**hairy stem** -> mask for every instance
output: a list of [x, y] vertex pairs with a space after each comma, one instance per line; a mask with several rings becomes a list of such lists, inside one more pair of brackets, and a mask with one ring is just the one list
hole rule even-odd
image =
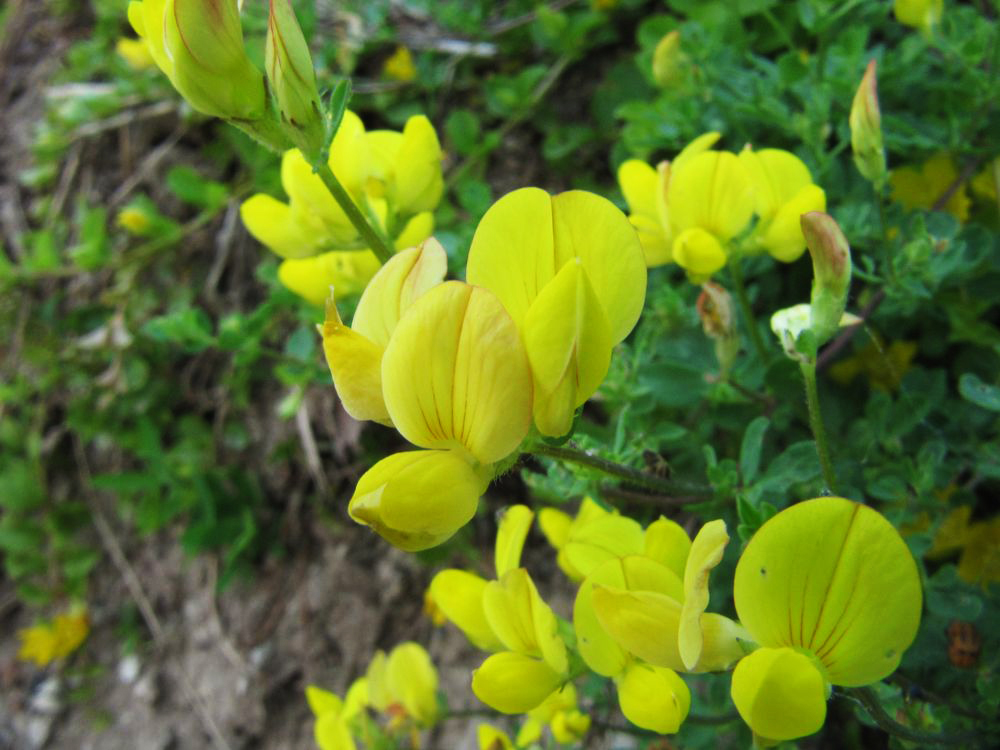
[[729, 267], [734, 289], [741, 311], [744, 322], [749, 332], [756, 353], [762, 362], [766, 362], [769, 357], [755, 320], [744, 283], [740, 258], [734, 256], [729, 263]]
[[553, 446], [542, 443], [535, 443], [528, 452], [536, 455], [544, 456], [566, 462], [588, 467], [600, 473], [620, 479], [634, 485], [656, 492], [674, 496], [681, 495], [706, 497], [713, 495], [713, 488], [709, 485], [678, 481], [668, 480], [569, 446]]
[[831, 492], [835, 491], [836, 481], [830, 456], [828, 442], [820, 409], [816, 373], [816, 365], [814, 361], [801, 363], [801, 369], [805, 382], [810, 426], [814, 437], [821, 466], [824, 481]]
[[845, 689], [844, 694], [862, 706], [874, 722], [884, 731], [901, 739], [922, 745], [954, 745], [967, 746], [977, 739], [984, 739], [983, 734], [978, 732], [967, 732], [951, 735], [926, 732], [908, 727], [894, 720], [885, 710], [871, 687]]

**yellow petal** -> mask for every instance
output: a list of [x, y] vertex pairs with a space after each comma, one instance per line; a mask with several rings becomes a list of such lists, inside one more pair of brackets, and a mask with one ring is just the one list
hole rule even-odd
[[347, 109], [331, 143], [328, 164], [338, 179], [349, 193], [355, 196], [360, 196], [368, 179], [371, 156], [363, 123], [354, 112]]
[[371, 420], [390, 425], [391, 420], [382, 395], [381, 365], [383, 350], [381, 346], [344, 325], [338, 313], [334, 299], [330, 297], [326, 306], [326, 319], [320, 330], [323, 340], [324, 353], [338, 394], [348, 414], [359, 420]]
[[485, 579], [463, 570], [450, 569], [439, 572], [432, 580], [430, 586], [431, 596], [449, 621], [456, 625], [476, 647], [486, 651], [500, 651], [504, 646], [494, 633], [487, 620], [483, 607], [483, 593], [487, 584]]
[[521, 568], [507, 572], [500, 580], [488, 583], [483, 593], [483, 608], [491, 628], [504, 645], [512, 651], [542, 658], [556, 673], [563, 674], [567, 670], [568, 662], [564, 643], [558, 634], [558, 622], [550, 607], [542, 600], [526, 570]]
[[691, 548], [691, 541], [686, 531], [677, 523], [662, 516], [647, 527], [644, 535], [643, 554], [659, 562], [676, 574], [679, 578], [683, 579], [687, 561]]
[[355, 521], [369, 526], [392, 544], [410, 552], [425, 549], [441, 544], [472, 518], [486, 484], [465, 460], [448, 451], [414, 451], [393, 454], [378, 462], [361, 477], [349, 505], [349, 513]]
[[520, 559], [525, 540], [535, 515], [527, 506], [521, 505], [508, 506], [501, 512], [495, 544], [495, 552], [494, 556], [496, 576], [500, 578], [509, 571], [520, 567]]
[[[741, 232], [750, 221], [754, 210], [753, 184], [743, 165], [735, 155], [728, 152], [706, 151], [692, 157], [681, 165], [673, 167], [668, 190], [668, 201], [671, 223], [679, 231], [695, 227], [703, 229], [722, 241], [727, 241]], [[673, 253], [677, 255], [676, 240]]]
[[712, 148], [721, 137], [721, 132], [710, 131], [695, 138], [682, 149], [672, 162], [672, 166], [679, 169], [683, 165], [692, 158]]
[[702, 277], [708, 276], [723, 268], [727, 264], [728, 257], [717, 237], [700, 227], [693, 227], [683, 231], [675, 238], [672, 251], [673, 258], [676, 263], [695, 276]]
[[317, 717], [327, 713], [334, 713], [339, 714], [343, 707], [343, 701], [335, 694], [313, 685], [308, 685], [305, 692], [308, 704], [314, 715]]
[[587, 576], [596, 568], [609, 560], [641, 552], [643, 545], [643, 532], [641, 526], [633, 519], [615, 514], [603, 513], [593, 519], [575, 523], [571, 528], [564, 549], [567, 561], [581, 578]]
[[314, 738], [320, 750], [356, 750], [356, 745], [344, 718], [335, 714], [326, 714], [316, 719], [314, 730]]
[[774, 741], [789, 740], [813, 734], [821, 728], [825, 720], [827, 695], [823, 677], [807, 657], [789, 648], [760, 648], [741, 660], [733, 672], [731, 695], [737, 710], [756, 735]]
[[709, 602], [709, 590], [708, 585], [710, 572], [721, 561], [724, 550], [729, 540], [724, 521], [716, 520], [705, 524], [694, 539], [686, 565], [684, 576], [684, 596], [679, 628], [679, 650], [686, 669], [693, 670], [699, 661], [703, 643], [700, 620]]
[[869, 684], [891, 674], [917, 633], [921, 610], [921, 587], [916, 565], [905, 543], [892, 525], [873, 509], [840, 498], [825, 497], [799, 503], [774, 516], [752, 537], [737, 566], [734, 587], [736, 609], [744, 626], [761, 645], [798, 647], [812, 651], [825, 666], [828, 680], [835, 685], [854, 686]]
[[501, 730], [486, 724], [480, 724], [477, 729], [477, 739], [479, 750], [516, 750], [508, 735]]
[[480, 700], [501, 713], [515, 714], [527, 712], [542, 703], [558, 686], [563, 678], [542, 660], [518, 653], [507, 651], [488, 657], [478, 669], [473, 672], [472, 690]]
[[566, 544], [573, 520], [567, 513], [554, 508], [545, 507], [538, 512], [538, 521], [540, 529], [550, 544], [557, 550], [562, 549]]
[[322, 230], [303, 212], [293, 210], [291, 206], [265, 194], [256, 194], [242, 203], [240, 209], [241, 219], [251, 235], [283, 258], [304, 258], [315, 254], [321, 246]]
[[634, 662], [617, 682], [619, 704], [625, 717], [636, 726], [662, 734], [677, 733], [690, 708], [690, 692], [686, 684], [673, 670]]
[[796, 156], [790, 152], [778, 149], [766, 149], [755, 151], [748, 147], [741, 152], [738, 157], [752, 181], [755, 207], [755, 212], [763, 219], [771, 219], [782, 206], [793, 198], [803, 188], [813, 183], [807, 166]]
[[342, 715], [345, 719], [349, 719], [364, 710], [369, 704], [368, 682], [365, 677], [359, 677], [352, 682], [345, 695], [343, 704]]
[[490, 208], [479, 224], [470, 249], [467, 276], [470, 283], [485, 286], [495, 292], [520, 328], [531, 305], [542, 289], [570, 259], [579, 258], [610, 325], [613, 344], [621, 341], [633, 328], [641, 311], [645, 293], [646, 271], [643, 253], [635, 232], [625, 216], [610, 201], [585, 191], [570, 191], [553, 197], [536, 188], [524, 188], [505, 195]]
[[407, 214], [433, 210], [440, 201], [444, 187], [441, 163], [442, 156], [441, 149], [434, 127], [424, 115], [416, 115], [409, 118], [402, 133], [402, 139], [394, 160], [395, 182], [395, 208], [399, 213]]
[[625, 644], [620, 645], [602, 625], [594, 606], [593, 598], [595, 585], [621, 591], [653, 591], [672, 597], [680, 597], [683, 590], [681, 580], [671, 571], [651, 559], [639, 555], [620, 558], [610, 559], [592, 571], [581, 585], [574, 603], [574, 623], [580, 655], [591, 669], [601, 675], [612, 677], [621, 674], [631, 660]]
[[434, 221], [433, 212], [426, 211], [417, 214], [410, 218], [396, 237], [394, 243], [395, 248], [400, 250], [418, 245], [430, 237], [434, 228]]
[[684, 668], [678, 649], [677, 636], [680, 618], [681, 605], [676, 599], [659, 593], [647, 591], [631, 591], [595, 586], [592, 596], [593, 607], [599, 622], [606, 632], [623, 648], [630, 653], [651, 664], [680, 670]]
[[633, 215], [628, 218], [636, 231], [644, 254], [646, 265], [651, 268], [671, 262], [672, 258], [672, 243], [659, 220], [640, 215]]
[[300, 151], [292, 148], [283, 155], [281, 169], [282, 186], [290, 197], [292, 206], [313, 216], [323, 227], [329, 241], [335, 245], [347, 245], [357, 241], [357, 232], [320, 178], [316, 175]]
[[322, 306], [330, 294], [331, 287], [335, 288], [338, 295], [347, 296], [361, 292], [380, 266], [378, 259], [370, 250], [356, 251], [332, 251], [310, 257], [289, 259], [282, 262], [278, 270], [278, 277], [283, 285], [316, 306]]
[[399, 432], [417, 446], [432, 448], [462, 447], [483, 465], [495, 462], [515, 451], [530, 427], [532, 394], [531, 373], [518, 330], [498, 299], [488, 290], [459, 282], [446, 282], [431, 289], [416, 301], [396, 327], [382, 360], [383, 393], [388, 410]]
[[801, 226], [801, 218], [803, 214], [814, 211], [825, 211], [826, 207], [825, 193], [819, 186], [807, 185], [779, 208], [761, 236], [759, 241], [771, 256], [782, 262], [791, 262], [798, 259], [805, 250], [806, 245]]
[[641, 215], [655, 220], [658, 216], [657, 202], [658, 198], [658, 176], [655, 169], [641, 160], [631, 158], [620, 165], [617, 173], [618, 181], [631, 213]]
[[386, 666], [386, 675], [392, 702], [402, 705], [408, 715], [416, 720], [421, 726], [430, 726], [434, 724], [438, 716], [437, 691], [438, 675], [425, 649], [415, 642], [406, 642], [396, 646], [389, 654]]
[[386, 346], [400, 319], [416, 300], [433, 287], [441, 283], [447, 271], [447, 257], [443, 248], [434, 238], [429, 238], [419, 246], [406, 249], [395, 254], [373, 277], [361, 296], [352, 323], [351, 328], [382, 347]]
[[527, 312], [524, 327], [524, 342], [535, 383], [534, 413], [535, 423], [542, 434], [552, 436], [564, 435], [570, 430], [575, 409], [588, 399], [602, 382], [610, 364], [612, 344], [609, 324], [581, 262], [575, 259], [566, 263], [551, 282], [545, 286]]

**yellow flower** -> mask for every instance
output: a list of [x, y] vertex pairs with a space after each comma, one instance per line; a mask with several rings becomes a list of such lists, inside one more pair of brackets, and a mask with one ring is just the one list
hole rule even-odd
[[[889, 179], [892, 190], [892, 199], [908, 210], [931, 209], [958, 178], [958, 171], [951, 156], [944, 153], [937, 153], [918, 167], [907, 166], [890, 171]], [[968, 217], [970, 204], [965, 185], [963, 182], [951, 195], [942, 208], [963, 223]]]
[[19, 631], [18, 636], [21, 643], [17, 658], [33, 662], [41, 668], [64, 658], [78, 649], [89, 633], [89, 623], [85, 609], [56, 615], [51, 622], [43, 622]]
[[548, 725], [556, 742], [564, 745], [579, 742], [588, 731], [591, 723], [589, 716], [578, 710], [576, 689], [570, 682], [548, 696], [539, 706], [529, 711], [527, 720], [523, 723], [516, 737], [517, 747], [526, 747], [540, 740], [544, 727]]
[[431, 237], [419, 246], [399, 252], [375, 274], [361, 296], [350, 328], [343, 324], [333, 298], [327, 300], [325, 323], [320, 327], [325, 355], [339, 397], [350, 415], [359, 420], [373, 420], [388, 425], [392, 424], [382, 391], [382, 360], [385, 349], [400, 319], [418, 299], [430, 289], [442, 282], [447, 270], [447, 259], [443, 247]]
[[152, 67], [156, 65], [155, 61], [146, 42], [141, 39], [133, 39], [125, 37], [120, 37], [116, 44], [116, 52], [127, 62], [129, 66], [136, 70], [142, 70]]
[[781, 262], [791, 262], [798, 259], [806, 249], [806, 244], [799, 218], [809, 212], [826, 210], [825, 192], [813, 183], [808, 169], [802, 161], [792, 153], [777, 149], [764, 149], [756, 152], [747, 147], [738, 155], [753, 183], [754, 207], [758, 220], [749, 242]]
[[613, 346], [625, 338], [638, 320], [645, 296], [646, 272], [641, 247], [626, 217], [606, 199], [584, 191], [572, 191], [552, 196], [537, 188], [524, 188], [505, 195], [489, 209], [477, 228], [469, 253], [467, 275], [469, 283], [480, 285], [495, 293], [518, 326], [527, 351], [534, 382], [534, 421], [542, 435], [561, 436], [570, 430], [575, 410], [593, 394], [607, 373]]
[[387, 77], [404, 83], [412, 81], [416, 78], [417, 72], [410, 50], [404, 46], [398, 46], [392, 55], [386, 59], [383, 65], [383, 74]]
[[439, 717], [437, 698], [438, 676], [429, 656], [424, 648], [415, 642], [405, 642], [394, 647], [387, 657], [383, 651], [377, 651], [367, 671], [368, 697], [370, 706], [391, 718], [390, 726], [412, 721], [422, 727], [432, 727]]
[[732, 676], [732, 698], [740, 714], [759, 737], [769, 741], [784, 741], [811, 734], [824, 725], [828, 685], [862, 686], [889, 676], [914, 638], [919, 625], [922, 594], [916, 564], [898, 532], [877, 511], [842, 498], [824, 497], [799, 503], [777, 514], [762, 526], [748, 544], [737, 566], [734, 585], [736, 608], [743, 626], [761, 647], [739, 662]]
[[641, 552], [643, 547], [643, 532], [639, 523], [632, 519], [604, 509], [589, 497], [585, 497], [575, 518], [570, 518], [565, 512], [552, 508], [544, 508], [539, 513], [539, 526], [552, 546], [558, 551], [557, 563], [570, 579], [577, 582], [581, 581], [595, 568], [607, 560]]
[[[380, 265], [372, 252], [365, 248], [357, 231], [299, 150], [291, 149], [282, 156], [281, 183], [290, 200], [286, 203], [266, 194], [256, 194], [241, 204], [241, 217], [250, 234], [285, 260], [280, 273], [283, 283], [314, 303], [326, 297], [317, 291], [334, 284], [342, 294], [361, 290]], [[363, 212], [380, 224], [399, 249], [415, 246], [428, 238], [433, 230], [433, 213], [443, 193], [440, 145], [432, 125], [422, 114], [409, 118], [402, 133], [391, 131], [366, 131], [359, 117], [348, 110], [330, 145], [329, 166]], [[307, 263], [288, 263], [297, 259], [309, 259]]]
[[674, 234], [670, 220], [667, 199], [672, 174], [686, 162], [695, 156], [711, 148], [720, 137], [720, 133], [710, 132], [698, 137], [685, 147], [672, 162], [662, 161], [655, 169], [641, 160], [633, 159], [627, 160], [620, 166], [617, 174], [619, 183], [630, 210], [629, 219], [638, 233], [648, 267], [655, 267], [673, 261], [672, 249]]
[[199, 112], [225, 119], [254, 121], [264, 116], [267, 105], [263, 74], [253, 66], [245, 51], [238, 9], [234, 0], [132, 0], [128, 7], [128, 18], [134, 30], [144, 40], [155, 63], [167, 75], [175, 89]]
[[901, 23], [919, 29], [928, 35], [939, 21], [943, 13], [943, 0], [894, 0], [893, 8], [895, 17]]
[[482, 724], [477, 727], [477, 741], [479, 746], [479, 750], [515, 750], [515, 745], [504, 731], [487, 724]]
[[1000, 517], [970, 523], [971, 506], [961, 506], [950, 513], [938, 529], [932, 547], [927, 553], [927, 558], [936, 559], [960, 552], [957, 568], [957, 572], [960, 578], [969, 583], [977, 583], [985, 585], [1000, 581]]
[[[384, 354], [375, 341], [329, 321], [324, 328], [324, 344], [340, 397], [352, 400], [375, 417], [381, 405], [394, 426], [411, 443], [429, 450], [396, 454], [380, 461], [360, 479], [348, 509], [353, 519], [370, 526], [392, 543], [411, 551], [442, 543], [473, 516], [478, 499], [493, 474], [493, 465], [513, 453], [526, 435], [531, 421], [531, 371], [516, 327], [499, 301], [489, 290], [456, 281], [438, 284], [415, 300], [403, 316], [395, 302], [406, 289], [405, 282], [396, 286], [375, 281], [390, 292], [380, 304], [386, 326], [379, 331], [375, 314], [368, 318], [375, 336], [387, 336]], [[393, 269], [386, 279], [407, 278]], [[382, 384], [372, 375], [379, 368]]]
[[137, 207], [131, 206], [122, 209], [118, 214], [116, 218], [116, 224], [132, 234], [140, 236], [147, 234], [152, 227], [152, 222], [147, 212]]
[[902, 379], [906, 374], [917, 351], [917, 343], [910, 341], [894, 341], [885, 346], [878, 339], [869, 342], [855, 354], [835, 362], [830, 368], [830, 376], [839, 383], [847, 384], [859, 375], [864, 375], [872, 388], [888, 392], [895, 392], [899, 387]]
[[306, 698], [316, 720], [314, 726], [314, 738], [320, 750], [357, 750], [350, 728], [350, 721], [368, 706], [368, 688], [367, 679], [361, 678], [352, 683], [343, 700], [333, 693], [311, 685], [306, 688]]

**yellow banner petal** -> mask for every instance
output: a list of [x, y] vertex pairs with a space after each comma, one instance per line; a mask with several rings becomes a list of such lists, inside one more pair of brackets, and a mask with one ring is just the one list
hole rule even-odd
[[689, 688], [674, 670], [634, 662], [617, 682], [619, 705], [627, 720], [638, 727], [662, 734], [672, 734], [677, 732], [688, 713], [691, 699]]
[[683, 579], [688, 558], [691, 548], [691, 541], [686, 531], [677, 523], [662, 516], [647, 527], [644, 534], [642, 554], [659, 562], [676, 574], [679, 578]]
[[574, 524], [571, 528], [564, 550], [568, 563], [583, 577], [588, 575], [596, 568], [609, 560], [640, 553], [643, 547], [643, 531], [638, 522], [633, 519], [615, 514], [603, 513], [595, 518]]
[[503, 652], [489, 657], [473, 672], [472, 691], [483, 702], [501, 713], [515, 714], [529, 711], [542, 703], [562, 682], [563, 677], [552, 669], [542, 660], [514, 652]]
[[444, 187], [441, 164], [442, 156], [440, 144], [434, 127], [425, 115], [416, 115], [409, 118], [402, 133], [402, 139], [394, 160], [395, 186], [395, 208], [398, 213], [407, 214], [433, 210], [440, 200]]
[[528, 362], [517, 328], [497, 298], [488, 290], [459, 282], [446, 282], [431, 289], [416, 301], [396, 327], [382, 360], [383, 393], [388, 410], [400, 434], [418, 446], [430, 448], [461, 447], [484, 465], [498, 461], [514, 451], [528, 432], [531, 418], [532, 382]]
[[369, 526], [392, 544], [410, 552], [432, 547], [446, 540], [473, 517], [486, 484], [465, 460], [448, 451], [415, 451], [393, 454], [378, 462], [360, 478], [347, 510], [355, 521]]
[[[696, 227], [704, 229], [724, 243], [738, 234], [748, 225], [754, 211], [753, 184], [744, 166], [733, 153], [718, 151], [704, 151], [673, 168], [668, 189], [668, 203], [672, 225], [678, 231]], [[674, 254], [676, 258], [677, 249], [675, 240]]]
[[807, 656], [788, 648], [760, 648], [741, 660], [733, 672], [731, 693], [733, 701], [740, 715], [756, 734], [769, 740], [778, 741], [790, 740], [815, 733], [822, 727], [825, 720], [827, 692], [823, 677]]
[[437, 699], [438, 675], [426, 650], [420, 645], [414, 642], [405, 642], [394, 647], [388, 657], [386, 665], [386, 677], [392, 702], [403, 706], [408, 716], [412, 717], [421, 726], [433, 726], [439, 715]]
[[503, 650], [504, 646], [494, 633], [486, 617], [483, 605], [483, 594], [488, 582], [483, 578], [463, 570], [449, 569], [440, 572], [431, 580], [430, 593], [435, 603], [449, 620], [463, 632], [473, 645], [483, 650], [493, 652]]
[[748, 147], [741, 152], [738, 157], [752, 181], [755, 207], [755, 212], [764, 220], [773, 218], [780, 208], [795, 197], [803, 188], [813, 184], [811, 175], [805, 164], [796, 156], [790, 152], [778, 149], [764, 149], [755, 151]]
[[734, 587], [736, 609], [744, 626], [762, 645], [798, 647], [812, 651], [826, 668], [827, 679], [835, 685], [855, 686], [873, 683], [891, 673], [914, 638], [919, 625], [922, 596], [919, 575], [911, 553], [895, 528], [874, 510], [842, 498], [826, 497], [802, 502], [783, 511], [765, 523], [749, 543], [737, 566]]
[[801, 225], [801, 218], [803, 214], [814, 211], [825, 211], [826, 207], [825, 193], [819, 186], [807, 185], [780, 207], [761, 235], [760, 242], [771, 256], [782, 262], [791, 262], [798, 259], [807, 248]]
[[520, 567], [520, 559], [524, 544], [534, 518], [534, 514], [526, 505], [514, 505], [506, 508], [500, 512], [494, 555], [495, 571], [498, 579], [509, 571]]
[[620, 165], [617, 172], [618, 181], [631, 213], [650, 218], [655, 220], [658, 216], [657, 200], [659, 179], [655, 169], [643, 161], [636, 159], [630, 159]]
[[331, 143], [328, 164], [338, 179], [349, 193], [355, 196], [360, 196], [368, 179], [371, 159], [364, 126], [359, 117], [352, 111], [346, 110], [336, 133]]
[[294, 211], [291, 206], [265, 194], [256, 194], [242, 203], [240, 207], [240, 215], [244, 225], [253, 237], [283, 258], [302, 258], [311, 256], [317, 253], [321, 246], [322, 232], [321, 226], [313, 222], [308, 214], [302, 211]]

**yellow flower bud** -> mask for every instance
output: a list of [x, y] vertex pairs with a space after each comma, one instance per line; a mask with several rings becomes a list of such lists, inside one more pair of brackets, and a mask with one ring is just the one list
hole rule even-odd
[[262, 118], [266, 111], [266, 94], [263, 77], [246, 56], [238, 9], [235, 0], [131, 0], [128, 11], [129, 20], [137, 34], [145, 40], [157, 65], [170, 79], [174, 86], [195, 109], [211, 116], [242, 121], [253, 121]]
[[801, 215], [801, 226], [812, 258], [814, 275], [810, 305], [811, 319], [810, 327], [817, 339], [816, 345], [820, 346], [833, 336], [839, 327], [844, 313], [850, 284], [852, 268], [849, 244], [835, 220], [827, 214], [820, 212], [811, 212]]
[[416, 551], [436, 546], [449, 538], [474, 516], [480, 498], [488, 483], [488, 478], [478, 474], [467, 461], [452, 451], [426, 450], [392, 454], [378, 462], [361, 477], [349, 504], [348, 512], [355, 521], [370, 527], [392, 544], [407, 551]]
[[855, 164], [862, 176], [880, 188], [885, 182], [887, 175], [882, 133], [880, 112], [877, 91], [876, 62], [873, 58], [869, 63], [853, 100], [849, 118], [853, 156]]
[[654, 81], [660, 86], [665, 88], [676, 84], [681, 78], [686, 57], [681, 48], [681, 36], [680, 31], [675, 29], [665, 35], [658, 43], [654, 50], [652, 62], [652, 73]]
[[926, 34], [930, 33], [933, 28], [940, 20], [943, 13], [943, 0], [894, 0], [893, 10], [896, 18], [900, 23], [920, 29]]
[[383, 65], [383, 72], [386, 77], [405, 83], [412, 81], [416, 78], [417, 72], [410, 50], [404, 46], [398, 46], [392, 55], [386, 59]]

